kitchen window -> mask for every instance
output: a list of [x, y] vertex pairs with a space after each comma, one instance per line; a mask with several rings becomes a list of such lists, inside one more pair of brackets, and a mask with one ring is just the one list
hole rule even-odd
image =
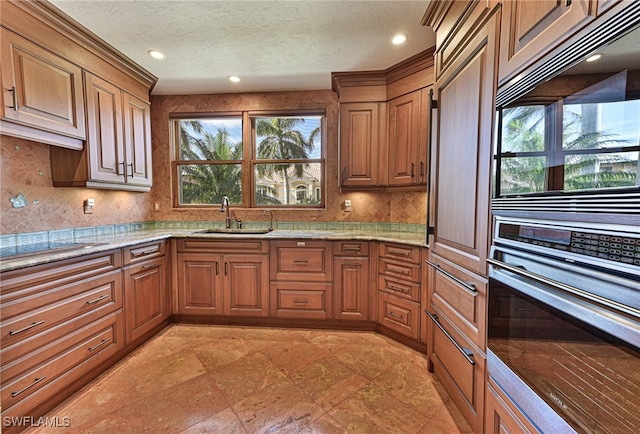
[[629, 98], [630, 92], [626, 90], [627, 76], [626, 71], [595, 84], [575, 94], [547, 102], [522, 100], [516, 105], [499, 109], [496, 150], [495, 197], [542, 193], [552, 191], [573, 192], [640, 187], [640, 167], [638, 160], [640, 149], [640, 99]]
[[224, 196], [228, 196], [231, 204], [243, 207], [277, 207], [318, 208], [324, 206], [324, 133], [325, 113], [313, 112], [271, 113], [242, 112], [201, 116], [182, 115], [173, 120], [174, 165], [174, 201], [176, 207], [218, 206]]

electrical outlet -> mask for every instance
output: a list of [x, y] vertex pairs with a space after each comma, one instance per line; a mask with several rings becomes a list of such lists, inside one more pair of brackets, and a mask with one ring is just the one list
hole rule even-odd
[[155, 203], [154, 201], [154, 211], [160, 211], [160, 202], [156, 201]]
[[352, 210], [351, 200], [348, 199], [344, 201], [344, 211], [347, 212], [351, 212]]
[[93, 213], [93, 209], [95, 205], [95, 201], [93, 198], [89, 198], [84, 201], [84, 213], [87, 214], [91, 214]]

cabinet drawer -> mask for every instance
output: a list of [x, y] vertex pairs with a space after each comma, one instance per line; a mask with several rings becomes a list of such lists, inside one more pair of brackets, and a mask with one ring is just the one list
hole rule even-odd
[[420, 301], [420, 285], [416, 283], [410, 282], [380, 274], [378, 277], [378, 290], [392, 294], [396, 296], [406, 298], [418, 302]]
[[160, 241], [127, 247], [123, 248], [123, 257], [124, 265], [128, 265], [149, 259], [151, 258], [165, 255], [166, 251], [166, 244], [164, 240]]
[[277, 282], [271, 284], [271, 312], [274, 312], [276, 317], [281, 318], [323, 319], [331, 318], [331, 297], [332, 285], [328, 283], [315, 283], [303, 282], [299, 283], [285, 282]]
[[2, 320], [0, 324], [2, 347], [1, 353], [3, 363], [14, 359], [36, 348], [63, 336], [71, 331], [100, 317], [122, 308], [122, 279], [119, 271], [114, 271], [101, 277], [80, 281], [40, 294], [35, 300], [21, 299], [2, 305], [0, 312]]
[[274, 252], [271, 256], [271, 280], [280, 280], [291, 281], [295, 280], [328, 282], [332, 280], [333, 269], [332, 262], [332, 247], [330, 242], [306, 241], [277, 241]]
[[78, 281], [92, 276], [101, 275], [119, 269], [122, 264], [122, 257], [120, 249], [88, 255], [66, 260], [53, 262], [5, 272], [0, 275], [0, 304], [4, 305], [17, 298], [34, 295], [52, 288], [57, 288], [70, 282]]
[[205, 253], [221, 253], [225, 254], [236, 253], [268, 253], [269, 249], [269, 243], [265, 241], [241, 239], [226, 240], [200, 239], [177, 239], [177, 251], [180, 253], [184, 252]]
[[364, 257], [369, 256], [369, 242], [363, 241], [335, 241], [334, 244], [334, 255], [339, 256], [353, 256]]
[[432, 309], [433, 313], [428, 314], [433, 322], [432, 342], [430, 358], [433, 363], [435, 374], [475, 432], [480, 432], [483, 424], [485, 372], [485, 357], [483, 353], [473, 346], [472, 342], [456, 330], [437, 309]]
[[420, 249], [419, 247], [382, 242], [378, 245], [380, 246], [379, 256], [393, 259], [416, 264], [420, 264]]
[[419, 283], [421, 272], [419, 264], [403, 263], [385, 258], [379, 258], [378, 265], [378, 273], [397, 279]]
[[480, 348], [484, 350], [485, 346], [486, 314], [486, 305], [487, 283], [485, 279], [433, 254], [432, 260], [428, 262], [430, 277], [431, 303], [439, 309], [470, 339]]
[[381, 325], [417, 340], [419, 337], [419, 317], [420, 311], [419, 304], [405, 299], [398, 298], [388, 294], [382, 293], [378, 293], [378, 318]]
[[2, 384], [1, 395], [3, 406], [3, 416], [24, 416], [28, 411], [62, 390], [75, 379], [88, 372], [100, 363], [115, 354], [123, 345], [123, 327], [119, 314], [112, 314], [73, 332], [25, 356], [2, 367], [0, 378]]

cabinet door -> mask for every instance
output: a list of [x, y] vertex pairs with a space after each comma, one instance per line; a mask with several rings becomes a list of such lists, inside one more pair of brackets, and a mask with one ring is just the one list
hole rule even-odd
[[223, 259], [224, 265], [224, 314], [230, 316], [258, 316], [263, 317], [268, 315], [268, 297], [269, 293], [268, 266], [268, 255], [224, 255]]
[[118, 183], [124, 183], [125, 179], [124, 173], [125, 171], [123, 133], [122, 104], [122, 91], [117, 87], [89, 73], [85, 73], [85, 83], [87, 103], [87, 118], [88, 132], [87, 137], [89, 176], [90, 180]]
[[123, 93], [124, 113], [124, 138], [126, 158], [125, 163], [126, 184], [131, 184], [145, 186], [152, 186], [151, 142], [150, 119], [150, 104], [125, 92]]
[[389, 176], [388, 181], [389, 185], [410, 185], [419, 183], [419, 165], [418, 159], [420, 115], [420, 92], [416, 91], [389, 101], [389, 131], [388, 154]]
[[380, 139], [379, 130], [380, 103], [349, 103], [340, 105], [340, 186], [345, 187], [360, 187], [375, 186], [379, 184], [378, 168], [379, 162], [379, 143]]
[[154, 259], [125, 269], [125, 299], [126, 333], [127, 343], [132, 342], [161, 325], [169, 316], [168, 303], [166, 265], [166, 259], [163, 257]]
[[178, 313], [184, 315], [223, 315], [221, 279], [221, 256], [208, 254], [186, 254], [178, 254]]
[[368, 320], [369, 312], [370, 274], [369, 258], [345, 257], [335, 257], [334, 262], [335, 273], [334, 288], [335, 318], [345, 320]]
[[81, 68], [61, 58], [49, 51], [3, 28], [0, 33], [1, 49], [1, 66], [4, 104], [2, 118], [38, 129], [84, 140], [85, 130], [84, 104]]
[[496, 79], [495, 72], [496, 40], [498, 22], [495, 13], [467, 44], [455, 61], [440, 78], [436, 86], [438, 109], [437, 157], [435, 178], [436, 198], [434, 252], [479, 274], [486, 274], [486, 258], [488, 246], [489, 209], [491, 189], [492, 132]]
[[543, 55], [549, 52], [593, 18], [591, 8], [593, 2], [589, 0], [539, 0], [535, 1], [525, 0], [511, 0], [503, 3], [503, 7], [499, 75], [499, 80], [501, 84], [511, 79], [520, 71], [537, 60]]
[[526, 426], [529, 422], [524, 422], [525, 418], [517, 413], [515, 405], [509, 406], [502, 398], [489, 381], [487, 387], [486, 400], [485, 433], [488, 434], [517, 433], [528, 434], [538, 432], [534, 429], [531, 429]]

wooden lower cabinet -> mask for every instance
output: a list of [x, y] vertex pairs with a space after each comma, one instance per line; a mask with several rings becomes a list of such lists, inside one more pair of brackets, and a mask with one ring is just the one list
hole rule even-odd
[[221, 258], [224, 270], [223, 279], [223, 298], [224, 314], [228, 316], [243, 316], [264, 317], [268, 315], [268, 257], [264, 255], [242, 255], [226, 255]]
[[486, 397], [485, 420], [485, 434], [521, 434], [528, 434], [540, 432], [534, 428], [510, 401], [497, 385], [494, 384], [490, 377], [487, 387]]
[[170, 314], [168, 300], [166, 262], [166, 257], [151, 258], [144, 262], [124, 268], [125, 292], [126, 331], [127, 343], [131, 343], [158, 327], [167, 320]]
[[271, 282], [271, 316], [278, 318], [326, 320], [332, 318], [332, 284], [320, 282]]
[[357, 321], [365, 321], [369, 319], [369, 310], [371, 286], [369, 248], [369, 242], [334, 242], [334, 284], [333, 288], [334, 314], [335, 319]]
[[419, 304], [414, 302], [381, 292], [378, 296], [378, 322], [382, 325], [386, 327], [416, 340], [419, 340], [419, 323], [420, 313]]
[[196, 253], [178, 254], [178, 305], [177, 310], [179, 314], [188, 315], [223, 315], [221, 281], [220, 276], [220, 256]]
[[432, 306], [430, 310], [430, 315], [433, 322], [432, 327], [432, 340], [429, 346], [430, 353], [429, 358], [435, 375], [440, 381], [449, 395], [473, 430], [476, 434], [482, 432], [483, 428], [486, 357], [464, 334], [460, 333], [444, 315]]

